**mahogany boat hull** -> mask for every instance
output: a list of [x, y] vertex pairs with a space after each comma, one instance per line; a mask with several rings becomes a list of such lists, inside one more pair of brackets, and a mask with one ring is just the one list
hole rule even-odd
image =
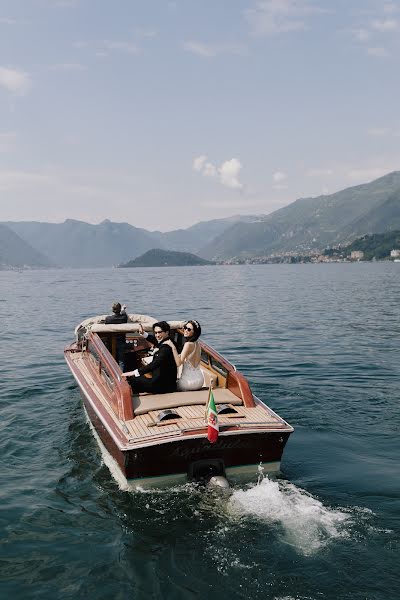
[[[193, 480], [207, 480], [215, 475], [237, 480], [257, 481], [260, 464], [266, 472], [279, 472], [282, 453], [293, 428], [251, 393], [247, 380], [227, 360], [201, 341], [201, 362], [205, 383], [207, 375], [211, 380], [199, 391], [182, 393], [133, 395], [131, 388], [109, 348], [114, 352], [115, 339], [101, 338], [101, 335], [120, 335], [122, 331], [137, 332], [138, 326], [134, 318], [132, 324], [114, 325], [96, 324], [98, 331], [88, 330], [81, 336], [81, 325], [77, 329], [77, 340], [65, 349], [65, 359], [80, 389], [87, 415], [103, 455], [104, 461], [122, 488], [150, 487]], [[204, 415], [209, 396], [208, 387], [212, 387], [216, 402], [219, 406], [219, 437], [213, 444], [208, 441]], [[125, 353], [125, 359], [133, 352], [136, 361], [148, 342], [142, 337], [133, 335], [133, 341]], [[162, 422], [168, 411], [172, 416]], [[168, 409], [176, 407], [177, 413]]]
[[84, 394], [82, 394], [83, 401], [89, 418], [103, 447], [116, 464], [125, 484], [132, 488], [157, 485], [157, 482], [174, 482], [177, 478], [182, 481], [194, 479], [207, 479], [214, 475], [224, 475], [235, 480], [244, 477], [257, 481], [257, 468], [261, 464], [264, 470], [273, 473], [279, 472], [282, 454], [291, 432], [286, 431], [268, 432], [263, 431], [255, 432], [237, 431], [221, 432], [216, 442], [212, 444], [208, 441], [206, 432], [169, 441], [159, 442], [125, 450], [118, 446]]

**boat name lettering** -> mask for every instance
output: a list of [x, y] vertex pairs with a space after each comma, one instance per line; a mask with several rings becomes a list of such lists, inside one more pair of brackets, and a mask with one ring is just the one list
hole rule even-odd
[[[201, 447], [200, 451], [201, 453], [208, 452], [214, 452], [215, 450], [226, 449], [241, 448], [252, 447], [252, 444], [247, 441], [249, 440], [242, 440], [238, 439], [234, 440], [223, 440], [219, 439], [216, 444], [210, 445], [205, 445]], [[199, 449], [188, 448], [181, 446], [177, 446], [170, 454], [170, 456], [178, 456], [184, 458], [193, 458], [193, 454], [199, 452]]]

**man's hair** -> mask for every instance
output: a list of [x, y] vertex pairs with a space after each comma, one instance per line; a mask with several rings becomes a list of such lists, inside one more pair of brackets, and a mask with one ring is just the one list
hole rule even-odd
[[170, 332], [170, 325], [165, 321], [162, 321], [154, 323], [152, 327], [154, 332], [156, 326], [164, 332]]
[[112, 309], [113, 313], [118, 314], [121, 312], [121, 304], [119, 302], [112, 304]]

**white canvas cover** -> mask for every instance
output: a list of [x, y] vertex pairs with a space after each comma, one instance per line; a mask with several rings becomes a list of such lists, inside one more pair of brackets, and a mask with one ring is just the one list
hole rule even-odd
[[[152, 327], [159, 319], [147, 315], [139, 314], [128, 314], [128, 322], [123, 324], [104, 324], [107, 315], [102, 315], [89, 318], [81, 322], [75, 329], [75, 335], [82, 334], [83, 330], [96, 332], [97, 333], [111, 333], [115, 332], [126, 333], [137, 333], [139, 330], [139, 326], [142, 325], [143, 329], [148, 332], [152, 332]], [[168, 320], [171, 329], [181, 328], [186, 322], [186, 320], [181, 321], [181, 320], [172, 321]]]

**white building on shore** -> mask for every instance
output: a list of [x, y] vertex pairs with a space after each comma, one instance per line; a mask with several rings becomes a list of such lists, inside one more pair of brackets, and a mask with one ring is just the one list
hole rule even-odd
[[352, 251], [350, 255], [350, 259], [353, 260], [362, 260], [364, 256], [364, 252], [362, 251]]

